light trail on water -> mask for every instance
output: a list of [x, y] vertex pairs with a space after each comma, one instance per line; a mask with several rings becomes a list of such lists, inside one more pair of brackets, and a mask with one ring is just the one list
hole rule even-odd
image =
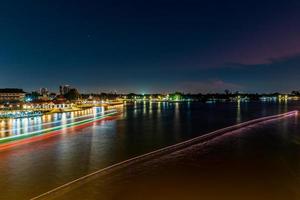
[[[15, 146], [18, 144], [28, 143], [30, 141], [34, 141], [42, 139], [40, 138], [45, 138], [56, 135], [61, 133], [60, 129], [61, 130], [68, 128], [72, 128], [74, 127], [81, 128], [88, 124], [104, 119], [108, 119], [106, 118], [111, 117], [118, 114], [118, 112], [114, 110], [110, 111], [105, 114], [95, 117], [79, 121], [61, 125], [49, 128], [31, 132], [18, 135], [15, 135], [3, 138], [0, 138], [0, 146], [0, 150], [6, 149], [9, 147]], [[14, 140], [18, 140], [17, 142]]]
[[[42, 123], [38, 124], [25, 127], [15, 129], [11, 129], [1, 130], [0, 133], [4, 133], [18, 131], [25, 129], [33, 128], [41, 126], [49, 125], [59, 123], [61, 122], [61, 120], [57, 120], [52, 122]], [[85, 115], [77, 117], [69, 118], [66, 119], [66, 122], [73, 120], [89, 117], [95, 117], [95, 115], [95, 114], [88, 114], [90, 115]], [[109, 111], [105, 111], [103, 112], [99, 113], [102, 114], [108, 113], [107, 112]], [[97, 114], [96, 115], [97, 117], [99, 114]], [[30, 118], [26, 118], [27, 120]]]
[[142, 155], [131, 158], [98, 170], [67, 183], [51, 190], [35, 197], [31, 198], [31, 200], [46, 199], [53, 197], [53, 195], [58, 195], [61, 193], [67, 192], [73, 188], [70, 187], [77, 187], [81, 182], [85, 183], [90, 180], [93, 180], [94, 176], [111, 171], [119, 169], [119, 168], [128, 166], [149, 160], [158, 156], [166, 155], [166, 154], [181, 150], [185, 148], [190, 147], [199, 143], [208, 141], [233, 132], [249, 126], [254, 126], [264, 122], [268, 122], [284, 118], [298, 115], [298, 110], [293, 111], [281, 114], [264, 117], [244, 122], [231, 126], [227, 127], [205, 134], [186, 141], [182, 142], [172, 145], [156, 150], [150, 152]]

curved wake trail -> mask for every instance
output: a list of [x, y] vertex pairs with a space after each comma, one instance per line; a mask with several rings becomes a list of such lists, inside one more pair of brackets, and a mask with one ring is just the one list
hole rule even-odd
[[98, 175], [103, 175], [128, 166], [150, 160], [159, 156], [165, 155], [169, 153], [177, 151], [182, 150], [193, 145], [194, 145], [211, 140], [237, 130], [247, 127], [257, 125], [264, 122], [268, 122], [284, 118], [298, 115], [298, 111], [296, 110], [294, 111], [288, 112], [281, 114], [264, 117], [255, 119], [224, 128], [202, 135], [186, 141], [182, 142], [169, 146], [138, 156], [134, 157], [112, 165], [98, 170], [94, 172], [81, 177], [58, 187], [51, 190], [38, 196], [30, 199], [32, 200], [45, 199], [52, 198], [68, 191], [75, 187], [85, 183], [93, 179]]

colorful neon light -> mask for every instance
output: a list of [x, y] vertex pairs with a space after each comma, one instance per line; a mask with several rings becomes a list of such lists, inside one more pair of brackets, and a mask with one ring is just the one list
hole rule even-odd
[[[26, 138], [12, 141], [1, 144], [0, 145], [0, 151], [24, 144], [26, 144], [42, 140], [55, 136], [56, 136], [62, 133], [62, 130], [55, 130], [57, 131], [52, 131], [45, 134], [41, 134], [39, 135]], [[117, 115], [113, 116], [108, 116], [97, 120], [80, 125], [74, 126], [71, 128], [79, 129], [90, 126], [93, 123], [102, 120], [109, 120], [113, 119], [117, 117]]]
[[113, 112], [89, 119], [87, 119], [62, 125], [49, 128], [37, 131], [35, 131], [18, 135], [15, 135], [3, 138], [0, 138], [0, 144], [12, 141], [19, 139], [22, 139], [39, 135], [43, 134], [47, 134], [53, 131], [57, 131], [62, 129], [76, 126], [85, 124], [91, 122], [98, 121], [96, 120], [102, 119], [116, 114], [119, 113], [115, 111]]
[[[41, 126], [53, 124], [61, 122], [61, 120], [56, 120], [56, 121], [45, 123], [33, 125], [25, 127], [13, 129], [1, 130], [0, 133], [4, 133], [9, 132], [18, 131], [22, 130], [26, 128], [27, 129], [36, 127]], [[74, 120], [83, 118], [88, 117], [93, 117], [98, 116], [94, 114], [90, 114], [88, 115], [87, 115], [71, 118], [66, 119], [66, 122], [72, 120]], [[115, 111], [116, 110], [112, 110], [108, 111], [106, 111], [103, 113], [107, 113]], [[101, 114], [103, 114], [102, 112]]]

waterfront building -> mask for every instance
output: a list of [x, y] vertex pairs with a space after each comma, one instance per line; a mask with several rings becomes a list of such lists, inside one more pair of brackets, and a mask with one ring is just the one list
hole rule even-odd
[[41, 95], [37, 98], [39, 99], [37, 100], [46, 101], [50, 100], [49, 96], [45, 94]]
[[73, 104], [66, 103], [54, 102], [49, 101], [47, 102], [39, 102], [22, 105], [24, 109], [33, 110], [43, 110], [60, 109], [71, 109], [73, 106]]
[[12, 88], [3, 88], [5, 89], [0, 89], [0, 101], [3, 102], [9, 102], [20, 101], [24, 101], [25, 95], [26, 94], [22, 89]]
[[62, 95], [58, 95], [55, 97], [56, 98], [52, 100], [53, 102], [58, 103], [66, 103], [67, 101], [67, 99]]

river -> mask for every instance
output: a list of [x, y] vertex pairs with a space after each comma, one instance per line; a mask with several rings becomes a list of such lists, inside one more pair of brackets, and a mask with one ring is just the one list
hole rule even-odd
[[[228, 126], [259, 117], [277, 114], [293, 110], [300, 108], [300, 103], [295, 101], [289, 102], [252, 102], [218, 103], [208, 104], [191, 102], [181, 103], [166, 103], [168, 102], [152, 103], [144, 102], [125, 106], [122, 111], [122, 114], [114, 118], [95, 122], [88, 126], [78, 129], [71, 129], [63, 130], [61, 134], [47, 139], [14, 147], [0, 152], [0, 186], [1, 188], [0, 199], [29, 199], [89, 173], [135, 156], [140, 155], [173, 144]], [[299, 126], [292, 126], [293, 133], [297, 133]], [[263, 129], [255, 131], [258, 141], [260, 133]], [[282, 131], [288, 129], [279, 129], [278, 134], [285, 135]], [[286, 121], [278, 121], [284, 125]]]

